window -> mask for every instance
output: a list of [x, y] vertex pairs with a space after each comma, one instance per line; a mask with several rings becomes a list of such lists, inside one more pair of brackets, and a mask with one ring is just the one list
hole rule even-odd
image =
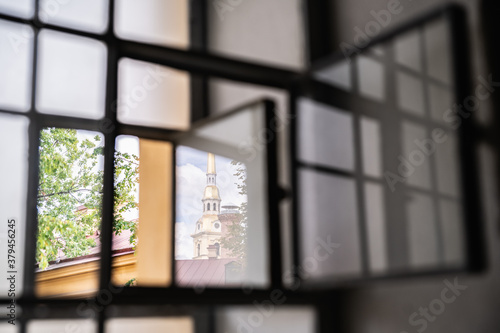
[[[221, 8], [201, 1], [86, 1], [58, 2], [58, 15], [48, 14], [53, 1], [0, 2], [0, 97], [0, 151], [8, 163], [0, 163], [0, 198], [9, 213], [2, 212], [1, 235], [16, 234], [17, 278], [20, 332], [76, 330], [91, 332], [158, 330], [189, 332], [224, 330], [251, 330], [256, 311], [244, 306], [226, 309], [226, 304], [275, 304], [276, 314], [257, 326], [264, 331], [332, 329], [331, 303], [342, 281], [480, 269], [477, 230], [472, 223], [478, 205], [473, 183], [466, 176], [475, 170], [473, 150], [463, 143], [467, 122], [455, 132], [442, 109], [463, 95], [463, 85], [467, 64], [453, 38], [462, 22], [453, 10], [442, 9], [380, 39], [347, 62], [333, 55], [306, 68], [301, 1], [228, 1]], [[74, 188], [72, 182], [58, 184], [60, 191], [72, 196], [65, 202], [44, 200], [58, 193], [49, 191], [47, 174], [67, 179], [84, 168], [82, 187]], [[57, 135], [61, 131], [71, 132], [67, 143], [74, 166], [66, 165]], [[251, 32], [240, 24], [255, 17], [266, 22]], [[12, 304], [6, 292], [11, 284], [0, 282], [0, 304]], [[210, 161], [224, 161], [224, 173], [210, 172]], [[243, 36], [253, 41], [232, 49], [228, 43]], [[120, 189], [130, 196], [126, 202], [116, 203]], [[181, 196], [190, 191], [201, 197], [187, 202]], [[70, 228], [85, 229], [74, 242]], [[314, 261], [319, 249], [328, 257]], [[287, 18], [286, 24], [276, 26], [279, 17]], [[75, 146], [90, 150], [81, 156]], [[44, 149], [48, 146], [56, 150], [47, 156]], [[305, 272], [312, 259], [314, 272]], [[237, 15], [222, 22], [229, 11]], [[43, 273], [35, 270], [57, 264]], [[310, 287], [321, 288], [321, 293], [310, 292]], [[281, 38], [298, 29], [291, 39]], [[74, 191], [91, 192], [89, 198]], [[0, 269], [11, 270], [3, 260]], [[39, 268], [32, 267], [38, 256]]]
[[468, 191], [459, 189], [467, 164], [463, 160], [465, 134], [470, 124], [453, 109], [453, 103], [460, 104], [467, 100], [459, 76], [454, 76], [453, 68], [464, 66], [463, 59], [455, 56], [458, 45], [452, 43], [451, 35], [456, 27], [445, 13], [437, 12], [418, 25], [384, 36], [365, 49], [346, 58], [324, 59], [313, 70], [317, 81], [304, 97], [297, 98], [296, 145], [296, 218], [300, 244], [298, 257], [300, 262], [313, 256], [319, 243], [329, 240], [333, 255], [327, 257], [313, 273], [306, 272], [298, 273], [308, 277], [307, 284], [322, 282], [326, 285], [335, 285], [338, 281], [388, 276], [396, 273], [410, 275], [416, 272], [435, 273], [446, 270], [474, 269], [476, 265], [467, 252], [480, 247], [480, 241], [475, 236], [467, 238], [465, 231], [470, 221], [464, 220], [473, 198], [466, 199]]

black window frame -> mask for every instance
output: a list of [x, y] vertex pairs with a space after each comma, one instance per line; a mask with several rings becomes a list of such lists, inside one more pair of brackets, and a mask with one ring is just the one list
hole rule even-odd
[[[336, 97], [327, 99], [330, 105], [342, 106], [342, 92], [311, 79], [311, 71], [304, 73], [249, 62], [207, 53], [207, 7], [209, 3], [202, 0], [190, 0], [190, 49], [185, 50], [120, 39], [113, 33], [114, 19], [114, 0], [109, 0], [108, 31], [102, 35], [44, 23], [38, 18], [39, 1], [35, 0], [35, 12], [33, 18], [25, 19], [0, 13], [0, 19], [29, 25], [34, 31], [31, 96], [31, 107], [26, 114], [2, 109], [0, 113], [26, 117], [30, 120], [29, 131], [29, 160], [25, 249], [25, 278], [23, 282], [23, 296], [16, 301], [22, 306], [23, 313], [19, 320], [21, 332], [25, 332], [27, 321], [38, 318], [76, 318], [75, 312], [82, 304], [82, 299], [41, 299], [34, 296], [34, 284], [37, 224], [36, 197], [37, 192], [39, 132], [46, 127], [75, 128], [102, 132], [105, 136], [103, 215], [101, 227], [102, 247], [100, 266], [99, 291], [107, 291], [111, 285], [111, 250], [113, 203], [114, 146], [116, 137], [120, 135], [134, 135], [142, 138], [171, 141], [177, 131], [124, 124], [117, 122], [116, 112], [118, 61], [124, 57], [170, 67], [189, 72], [191, 76], [191, 119], [193, 123], [209, 116], [208, 78], [212, 77], [282, 89], [289, 93], [290, 111], [292, 116], [290, 153], [292, 170], [292, 221], [293, 267], [297, 268], [299, 264], [299, 223], [297, 216], [298, 202], [294, 194], [297, 188], [296, 123], [296, 101], [302, 95], [319, 96], [324, 94]], [[269, 293], [277, 289], [282, 290], [288, 305], [310, 305], [317, 310], [318, 330], [330, 331], [343, 328], [344, 318], [341, 306], [350, 290], [344, 286], [322, 291], [291, 290], [282, 286], [280, 249], [272, 249], [273, 262], [279, 264], [273, 273], [270, 287], [265, 290], [256, 290], [249, 293], [244, 290], [221, 289], [207, 290], [202, 293], [196, 290], [181, 288], [129, 288], [107, 300], [107, 294], [98, 294], [94, 302], [101, 297], [101, 304], [98, 303], [98, 332], [104, 332], [104, 323], [109, 316], [108, 309], [114, 306], [121, 306], [123, 316], [180, 315], [190, 315], [195, 318], [196, 332], [214, 332], [214, 305], [249, 305], [269, 299]], [[97, 120], [37, 113], [35, 108], [38, 36], [41, 29], [49, 29], [104, 42], [108, 50], [106, 83], [105, 118]], [[474, 145], [476, 136], [474, 125], [463, 126], [461, 145], [464, 174], [469, 175], [462, 180], [467, 191], [466, 232], [470, 245], [467, 255], [470, 271], [479, 271], [485, 267], [486, 259], [482, 237], [477, 183], [474, 177], [477, 173]], [[366, 48], [390, 38], [447, 10], [452, 19], [453, 29], [453, 47], [456, 60], [454, 72], [458, 74], [456, 95], [460, 98], [469, 95], [469, 63], [466, 39], [465, 14], [459, 6], [449, 6], [423, 16], [373, 40]], [[315, 60], [328, 53], [328, 40], [317, 38], [321, 32], [328, 33], [327, 14], [322, 5], [315, 5], [315, 1], [307, 1], [309, 41], [309, 58]], [[154, 305], [156, 309], [141, 313], [126, 307], [142, 305], [145, 309]], [[278, 228], [270, 236], [272, 240], [281, 238]], [[287, 196], [287, 192], [276, 193], [278, 200]], [[312, 70], [321, 66], [321, 61], [312, 63]], [[326, 61], [334, 61], [340, 59], [338, 53]], [[174, 304], [174, 308], [159, 308], [166, 304]], [[11, 299], [0, 299], [0, 304], [7, 303]], [[296, 271], [293, 278], [300, 280]]]

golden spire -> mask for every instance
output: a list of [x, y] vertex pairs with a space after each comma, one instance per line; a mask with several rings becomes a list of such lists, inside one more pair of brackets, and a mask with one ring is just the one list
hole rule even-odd
[[216, 174], [215, 161], [215, 157], [213, 153], [208, 153], [207, 168], [207, 174]]

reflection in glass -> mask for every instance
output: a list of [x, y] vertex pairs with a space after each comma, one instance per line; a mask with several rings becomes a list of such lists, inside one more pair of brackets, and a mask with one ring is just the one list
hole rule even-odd
[[331, 167], [336, 167], [349, 170], [353, 169], [354, 160], [353, 133], [352, 115], [340, 109], [306, 99], [301, 99], [299, 106], [298, 118], [299, 152], [299, 158], [305, 162]]
[[401, 110], [420, 115], [424, 115], [424, 107], [423, 82], [418, 77], [411, 75], [405, 73], [401, 71], [397, 71], [396, 79], [397, 95], [398, 105]]
[[384, 101], [386, 97], [385, 86], [386, 85], [384, 67], [382, 63], [369, 57], [361, 55], [356, 58], [359, 86], [359, 91], [361, 95], [378, 101]]
[[355, 275], [361, 272], [361, 258], [358, 222], [357, 198], [354, 181], [348, 178], [325, 174], [304, 169], [299, 172], [299, 199], [301, 224], [300, 228], [301, 246], [301, 267], [303, 268], [302, 277], [323, 280], [334, 277]]

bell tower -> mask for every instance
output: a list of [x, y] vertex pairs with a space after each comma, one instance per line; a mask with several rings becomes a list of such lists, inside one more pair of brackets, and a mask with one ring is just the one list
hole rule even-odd
[[207, 184], [205, 188], [204, 193], [202, 200], [203, 206], [203, 215], [219, 214], [220, 210], [220, 204], [221, 200], [219, 195], [219, 191], [216, 185], [216, 176], [215, 157], [213, 153], [208, 153], [207, 164], [207, 171], [206, 175], [207, 179]]
[[201, 218], [196, 223], [194, 232], [191, 236], [193, 239], [193, 259], [216, 259], [221, 257], [221, 249], [220, 240], [222, 229], [222, 225], [219, 219], [220, 208], [221, 199], [219, 194], [219, 190], [216, 184], [216, 175], [215, 157], [213, 153], [208, 153], [207, 161], [206, 184], [201, 201], [203, 206]]

